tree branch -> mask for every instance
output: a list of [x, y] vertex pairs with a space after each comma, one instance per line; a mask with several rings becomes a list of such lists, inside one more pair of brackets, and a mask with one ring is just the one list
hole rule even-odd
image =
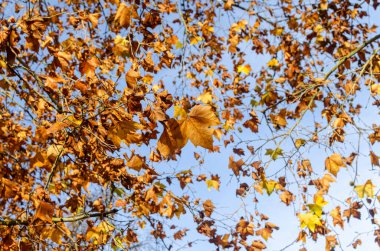
[[[120, 210], [116, 209], [111, 209], [113, 210], [103, 212], [93, 213], [84, 213], [77, 215], [66, 217], [54, 217], [52, 218], [52, 222], [56, 223], [63, 222], [74, 222], [90, 218], [99, 217], [103, 217], [108, 215], [117, 213]], [[27, 221], [17, 220], [6, 220], [0, 219], [0, 225], [5, 226], [10, 226], [23, 225], [25, 226], [30, 225], [31, 222]]]
[[345, 61], [353, 56], [364, 48], [368, 45], [380, 38], [380, 33], [369, 40], [365, 42], [360, 46], [347, 55], [341, 58], [337, 64], [328, 72], [326, 74], [324, 78], [324, 80], [327, 80]]

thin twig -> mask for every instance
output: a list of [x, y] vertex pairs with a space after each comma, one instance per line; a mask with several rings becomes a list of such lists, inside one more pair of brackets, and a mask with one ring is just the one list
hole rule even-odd
[[[111, 209], [113, 210], [103, 212], [93, 213], [84, 213], [67, 217], [52, 217], [52, 221], [53, 223], [66, 222], [74, 222], [90, 218], [101, 217], [103, 217], [108, 215], [117, 213], [120, 210], [116, 209]], [[0, 220], [0, 225], [5, 226], [28, 225], [32, 222], [27, 221], [17, 220]]]

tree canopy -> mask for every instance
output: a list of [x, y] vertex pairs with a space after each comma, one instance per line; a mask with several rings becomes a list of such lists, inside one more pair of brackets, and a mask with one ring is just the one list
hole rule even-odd
[[[270, 246], [272, 235], [287, 232], [287, 226], [278, 224], [267, 214], [268, 206], [286, 211], [298, 230], [282, 248], [306, 250], [314, 242], [322, 242], [326, 250], [357, 248], [365, 242], [380, 246], [379, 203], [379, 151], [380, 62], [378, 1], [330, 0], [268, 0], [264, 1], [226, 0], [164, 0], [144, 1], [102, 0], [10, 1], [5, 0], [0, 3], [0, 243], [3, 250], [137, 250], [142, 248], [173, 250], [190, 248], [205, 240], [211, 249], [260, 251]], [[343, 240], [349, 224], [354, 221], [367, 227], [349, 240]], [[224, 198], [231, 208], [220, 207]]]

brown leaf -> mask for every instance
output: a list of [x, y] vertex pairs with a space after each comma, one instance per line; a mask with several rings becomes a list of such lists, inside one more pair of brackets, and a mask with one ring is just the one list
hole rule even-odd
[[91, 58], [85, 61], [80, 64], [80, 68], [79, 69], [82, 74], [82, 75], [86, 75], [89, 77], [94, 77], [95, 75], [95, 71], [97, 66], [99, 66], [99, 62], [97, 58], [95, 57], [91, 57]]
[[47, 222], [52, 223], [52, 218], [54, 214], [54, 205], [53, 205], [50, 203], [42, 201], [40, 201], [34, 216], [35, 219], [38, 219], [37, 218]]
[[157, 148], [160, 153], [165, 158], [169, 158], [167, 157], [171, 156], [181, 149], [185, 146], [187, 142], [187, 138], [183, 136], [179, 123], [174, 119], [169, 119], [169, 120], [165, 122], [164, 132], [162, 134], [157, 144]]
[[205, 210], [205, 215], [208, 217], [210, 217], [213, 212], [215, 207], [212, 202], [211, 200], [206, 200], [203, 204], [204, 212]]
[[124, 27], [127, 28], [129, 27], [132, 21], [132, 18], [137, 18], [138, 16], [138, 15], [133, 5], [129, 6], [128, 7], [125, 3], [121, 3], [118, 8], [115, 17], [115, 21], [119, 23], [119, 25]]

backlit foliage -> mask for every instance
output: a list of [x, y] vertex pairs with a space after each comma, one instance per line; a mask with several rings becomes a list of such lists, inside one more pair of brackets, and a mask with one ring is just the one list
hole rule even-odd
[[[157, 242], [157, 247], [172, 250], [197, 244], [198, 239], [207, 240], [215, 249], [248, 250], [265, 250], [273, 234], [287, 229], [270, 220], [261, 204], [269, 197], [275, 198], [277, 205], [294, 208], [291, 215], [299, 228], [292, 245], [300, 245], [305, 251], [311, 241], [323, 241], [327, 251], [342, 245], [336, 233], [338, 228], [344, 236], [346, 224], [351, 221], [368, 221], [373, 227], [368, 230], [373, 237], [370, 241], [380, 243], [380, 231], [377, 213], [380, 198], [378, 181], [380, 128], [378, 121], [380, 86], [379, 29], [372, 23], [378, 12], [378, 1], [329, 0], [307, 1], [278, 0], [258, 1], [227, 0], [155, 1], [91, 0], [1, 1], [0, 40], [0, 244], [3, 250], [93, 250], [108, 248], [118, 250], [139, 248]], [[230, 192], [244, 202], [232, 215], [225, 215], [213, 200]], [[355, 249], [362, 244], [359, 234], [349, 245]], [[216, 169], [213, 160], [221, 157], [228, 161]], [[345, 188], [341, 191], [330, 193], [341, 179]]]

